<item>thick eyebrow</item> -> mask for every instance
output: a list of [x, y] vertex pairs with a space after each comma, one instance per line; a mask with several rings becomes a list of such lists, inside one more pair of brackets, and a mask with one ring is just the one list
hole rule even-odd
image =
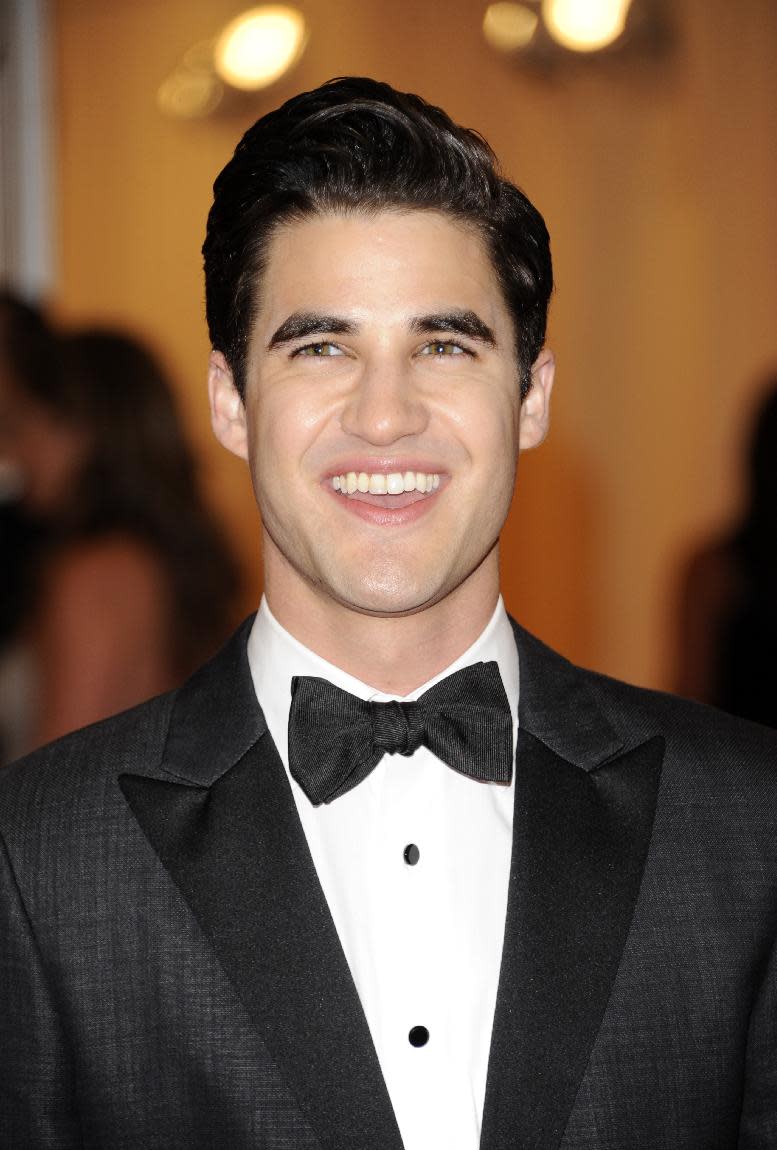
[[312, 312], [294, 312], [283, 321], [270, 338], [266, 348], [269, 350], [296, 340], [314, 335], [340, 334], [353, 335], [356, 329], [354, 324], [340, 317]]
[[437, 332], [448, 332], [465, 336], [493, 347], [497, 347], [497, 341], [493, 331], [473, 310], [455, 310], [415, 317], [411, 322], [411, 330], [420, 334], [431, 334]]
[[[266, 348], [270, 350], [299, 339], [315, 336], [334, 335], [354, 335], [357, 330], [357, 324], [338, 316], [313, 312], [294, 312], [285, 319], [271, 336]], [[498, 346], [494, 332], [474, 311], [465, 309], [454, 309], [440, 313], [435, 313], [414, 317], [409, 324], [411, 331], [418, 334], [432, 334], [436, 332], [447, 332], [462, 335], [493, 347]]]

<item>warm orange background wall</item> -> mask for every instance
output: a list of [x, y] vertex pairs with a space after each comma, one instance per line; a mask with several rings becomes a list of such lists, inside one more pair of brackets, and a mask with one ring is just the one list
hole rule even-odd
[[724, 520], [737, 505], [739, 451], [760, 375], [777, 361], [777, 25], [775, 0], [677, 0], [667, 6], [675, 26], [675, 46], [667, 57], [639, 62], [616, 59], [547, 76], [529, 75], [494, 55], [481, 40], [479, 0], [305, 0], [312, 36], [303, 62], [278, 88], [204, 121], [165, 120], [154, 103], [157, 87], [191, 45], [214, 35], [242, 6], [222, 0], [58, 0], [53, 4], [58, 272], [54, 303], [65, 318], [124, 322], [154, 343], [174, 375], [215, 503], [228, 519], [242, 553], [257, 572], [258, 532], [245, 470], [211, 443], [203, 391], [207, 353], [199, 254], [212, 180], [248, 123], [289, 95], [339, 73], [371, 74], [442, 104], [458, 120], [482, 131], [499, 152], [507, 170], [544, 212], [552, 235], [558, 285], [549, 336], [559, 359], [553, 433], [539, 453], [524, 459], [502, 558], [507, 605], [530, 627], [575, 659], [644, 684], [671, 686], [669, 615], [675, 566], [695, 537]]

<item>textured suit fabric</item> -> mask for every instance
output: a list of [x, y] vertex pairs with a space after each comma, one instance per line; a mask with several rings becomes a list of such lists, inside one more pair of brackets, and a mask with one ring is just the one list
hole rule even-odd
[[[401, 1150], [401, 1142], [358, 1000], [312, 866], [283, 770], [253, 696], [245, 653], [245, 626], [220, 656], [179, 691], [60, 741], [0, 775], [0, 1147], [137, 1147]], [[507, 923], [481, 1140], [483, 1150], [528, 1149], [760, 1150], [777, 1145], [777, 833], [777, 741], [774, 734], [716, 712], [581, 672], [516, 628], [521, 672], [521, 727], [516, 763], [515, 829]]]
[[[12, 866], [3, 869], [3, 906], [8, 905], [18, 928], [9, 928], [1, 949], [13, 965], [3, 970], [3, 997], [10, 1005], [1, 1022], [0, 1146], [11, 1148], [45, 1146], [114, 1148], [264, 1146], [280, 1149], [318, 1146], [191, 916], [129, 814], [112, 772], [158, 751], [129, 717], [106, 733], [105, 759], [77, 751], [78, 741], [66, 743], [43, 771], [25, 770], [20, 780], [25, 813]], [[110, 763], [113, 780], [95, 765]]]

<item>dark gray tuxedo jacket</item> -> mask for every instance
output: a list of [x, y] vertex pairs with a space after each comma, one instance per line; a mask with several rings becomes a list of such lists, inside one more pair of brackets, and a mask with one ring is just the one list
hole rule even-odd
[[[401, 1141], [366, 1023], [304, 839], [286, 777], [254, 697], [247, 665], [245, 624], [222, 653], [178, 691], [60, 741], [0, 775], [0, 827], [4, 844], [0, 888], [0, 1144], [6, 1150], [62, 1147], [302, 1150], [401, 1150]], [[714, 711], [630, 687], [574, 667], [516, 627], [521, 679], [513, 851], [505, 941], [491, 1050], [481, 1147], [485, 1149], [696, 1150], [777, 1148], [777, 974], [774, 945], [777, 922], [777, 737]]]

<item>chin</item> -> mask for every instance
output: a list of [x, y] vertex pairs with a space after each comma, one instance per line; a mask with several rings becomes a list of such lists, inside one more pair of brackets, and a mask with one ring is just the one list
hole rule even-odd
[[374, 615], [383, 618], [399, 618], [403, 615], [414, 615], [437, 603], [451, 591], [451, 586], [425, 580], [411, 581], [405, 572], [396, 580], [381, 580], [340, 589], [341, 593], [337, 596], [342, 604], [350, 609], [365, 615]]
[[389, 574], [384, 572], [382, 577], [361, 581], [357, 584], [335, 587], [330, 586], [327, 594], [333, 595], [344, 606], [358, 613], [381, 617], [394, 617], [410, 615], [423, 610], [445, 596], [445, 589], [421, 580], [413, 581], [405, 571]]

